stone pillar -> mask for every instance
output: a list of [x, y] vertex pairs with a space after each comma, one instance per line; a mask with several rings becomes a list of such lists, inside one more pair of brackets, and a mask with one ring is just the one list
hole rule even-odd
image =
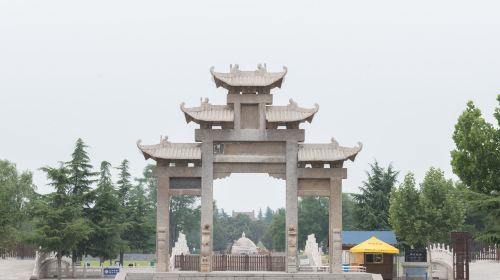
[[297, 272], [297, 249], [298, 215], [298, 180], [297, 176], [298, 154], [298, 143], [295, 141], [287, 141], [286, 144], [286, 228], [285, 232], [286, 236], [286, 271], [290, 273]]
[[156, 272], [167, 272], [169, 268], [169, 219], [169, 177], [163, 176], [157, 176], [157, 221], [156, 244], [156, 255], [157, 259]]
[[259, 129], [261, 130], [265, 130], [266, 128], [266, 104], [262, 102], [260, 103], [259, 104]]
[[211, 260], [213, 244], [213, 140], [202, 142], [202, 156], [201, 199], [201, 241], [200, 264], [200, 272], [208, 272], [212, 271], [212, 258]]
[[241, 103], [237, 102], [236, 101], [233, 105], [234, 117], [234, 129], [240, 129], [241, 127]]
[[342, 204], [342, 179], [338, 178], [330, 178], [330, 193], [329, 216], [329, 245], [330, 267], [330, 273], [342, 273]]

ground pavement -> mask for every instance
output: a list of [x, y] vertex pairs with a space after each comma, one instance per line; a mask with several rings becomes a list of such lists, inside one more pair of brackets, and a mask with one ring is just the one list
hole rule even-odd
[[470, 280], [500, 280], [500, 263], [476, 262], [474, 262], [469, 264], [470, 272]]
[[35, 262], [34, 259], [28, 260], [6, 259], [0, 259], [0, 280], [28, 280], [32, 274]]

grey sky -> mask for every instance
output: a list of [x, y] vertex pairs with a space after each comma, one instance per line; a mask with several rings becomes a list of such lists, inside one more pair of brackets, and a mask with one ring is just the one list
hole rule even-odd
[[[274, 92], [275, 104], [286, 104], [291, 97], [302, 106], [310, 107], [319, 102], [320, 110], [312, 124], [305, 124], [307, 142], [329, 142], [333, 135], [342, 145], [351, 146], [362, 140], [365, 147], [354, 163], [348, 163], [349, 178], [344, 184], [344, 191], [355, 192], [364, 178], [369, 163], [376, 159], [385, 165], [391, 162], [401, 172], [414, 171], [419, 179], [430, 166], [440, 167], [451, 177], [449, 152], [453, 147], [451, 136], [454, 125], [467, 100], [473, 99], [490, 121], [500, 87], [500, 2], [496, 1], [250, 1], [67, 1], [0, 1], [0, 157], [17, 163], [19, 168], [32, 170], [68, 159], [77, 138], [82, 137], [90, 147], [89, 151], [95, 166], [106, 159], [116, 166], [124, 158], [130, 159], [133, 174], [138, 176], [146, 163], [134, 144], [138, 138], [146, 144], [157, 143], [160, 135], [168, 135], [172, 142], [193, 142], [195, 124], [186, 124], [178, 105], [184, 101], [189, 106], [198, 105], [200, 97], [209, 97], [212, 103], [225, 103], [225, 90], [215, 88], [208, 70], [213, 65], [220, 71], [227, 70], [230, 63], [239, 63], [241, 68], [254, 69], [257, 63], [267, 63], [269, 70], [280, 70], [284, 64], [289, 70], [283, 88]], [[274, 208], [284, 205], [284, 181], [258, 175], [237, 175], [215, 183], [215, 200], [227, 210], [247, 210], [269, 205]], [[43, 192], [48, 191], [43, 174], [35, 170], [35, 181]]]

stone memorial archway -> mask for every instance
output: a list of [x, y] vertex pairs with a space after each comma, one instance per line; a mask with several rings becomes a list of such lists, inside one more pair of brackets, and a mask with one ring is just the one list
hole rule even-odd
[[169, 197], [177, 195], [201, 195], [201, 243], [200, 272], [212, 272], [211, 260], [213, 239], [213, 179], [226, 177], [232, 173], [267, 173], [272, 176], [286, 180], [286, 272], [297, 272], [298, 196], [328, 196], [330, 200], [329, 237], [330, 272], [342, 272], [341, 256], [342, 252], [342, 207], [341, 202], [342, 180], [347, 178], [347, 170], [343, 166], [343, 162], [347, 160], [353, 161], [362, 148], [361, 142], [357, 147], [344, 147], [332, 138], [329, 144], [304, 144], [305, 131], [299, 127], [303, 122], [311, 122], [320, 107], [316, 104], [313, 108], [302, 108], [290, 98], [290, 104], [283, 106], [274, 106], [271, 90], [282, 85], [287, 70], [285, 66], [282, 72], [268, 72], [265, 65], [259, 65], [255, 71], [241, 71], [237, 65], [231, 65], [229, 73], [215, 72], [212, 67], [211, 73], [216, 86], [228, 90], [226, 105], [212, 105], [207, 98], [197, 107], [185, 107], [184, 102], [180, 107], [188, 123], [192, 121], [200, 125], [195, 131], [195, 143], [172, 143], [166, 138], [161, 138], [160, 143], [153, 145], [142, 145], [140, 141], [136, 144], [146, 159], [152, 158], [158, 163], [155, 172], [158, 183], [157, 226], [157, 272], [168, 272], [169, 264]]

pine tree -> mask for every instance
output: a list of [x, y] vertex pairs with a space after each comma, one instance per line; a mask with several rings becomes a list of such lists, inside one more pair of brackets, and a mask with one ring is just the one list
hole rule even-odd
[[123, 260], [124, 256], [124, 252], [129, 248], [129, 239], [126, 232], [129, 232], [130, 223], [128, 221], [132, 211], [129, 207], [130, 197], [130, 191], [132, 187], [131, 182], [131, 175], [129, 172], [129, 161], [125, 159], [121, 162], [120, 167], [117, 167], [118, 171], [119, 171], [117, 185], [118, 200], [121, 206], [119, 215], [121, 224], [125, 227], [124, 233], [121, 236], [124, 241], [119, 249], [119, 262], [122, 267], [124, 263]]
[[397, 181], [398, 172], [393, 169], [392, 165], [389, 165], [387, 169], [380, 166], [376, 160], [375, 163], [370, 165], [371, 170], [367, 173], [368, 179], [363, 182], [363, 186], [361, 188], [361, 194], [353, 194], [354, 199], [356, 202], [355, 215], [357, 223], [356, 228], [359, 230], [389, 230], [390, 226], [388, 221], [390, 202], [389, 202], [391, 193]]
[[148, 218], [148, 214], [151, 208], [151, 203], [147, 199], [144, 190], [140, 184], [135, 186], [130, 191], [128, 207], [128, 215], [127, 222], [128, 226], [125, 232], [126, 239], [128, 243], [129, 248], [136, 251], [144, 252], [152, 249], [154, 242], [151, 238], [154, 234], [154, 229], [149, 222]]
[[70, 193], [78, 199], [74, 201], [84, 207], [89, 208], [89, 206], [93, 201], [93, 193], [91, 188], [92, 184], [96, 182], [95, 177], [98, 173], [92, 171], [93, 167], [90, 162], [90, 159], [86, 150], [88, 147], [80, 137], [76, 142], [75, 148], [72, 154], [72, 159], [68, 162], [66, 164], [69, 174]]
[[61, 279], [61, 260], [63, 256], [69, 255], [71, 251], [76, 249], [78, 244], [87, 239], [91, 231], [90, 227], [82, 217], [82, 209], [79, 207], [75, 207], [75, 196], [70, 195], [71, 188], [69, 172], [65, 167], [61, 166], [60, 168], [54, 168], [46, 167], [41, 169], [46, 173], [51, 185], [55, 188], [55, 192], [47, 195], [41, 200], [37, 201], [35, 208], [35, 214], [37, 218], [36, 231], [36, 242], [40, 247], [41, 251], [46, 252], [56, 252], [57, 262], [57, 271], [58, 279]]
[[[92, 190], [92, 186], [96, 181], [95, 177], [99, 174], [92, 171], [93, 168], [90, 162], [90, 159], [86, 150], [88, 147], [80, 137], [76, 142], [74, 151], [73, 151], [71, 160], [65, 164], [68, 171], [69, 188], [69, 192], [73, 197], [72, 201], [76, 207], [81, 209], [84, 221], [90, 225], [90, 209], [94, 199], [94, 193]], [[90, 244], [82, 241], [72, 253], [72, 260], [74, 266], [77, 260], [77, 259], [87, 252], [90, 248]]]
[[124, 228], [117, 214], [120, 210], [120, 204], [118, 200], [118, 196], [113, 184], [110, 171], [111, 164], [109, 162], [103, 161], [100, 168], [100, 176], [95, 193], [95, 203], [91, 213], [91, 219], [93, 230], [90, 240], [91, 248], [91, 254], [94, 256], [98, 256], [101, 264], [107, 259], [111, 260], [116, 257], [119, 252], [118, 248], [123, 247], [123, 241], [121, 238], [121, 234]]

